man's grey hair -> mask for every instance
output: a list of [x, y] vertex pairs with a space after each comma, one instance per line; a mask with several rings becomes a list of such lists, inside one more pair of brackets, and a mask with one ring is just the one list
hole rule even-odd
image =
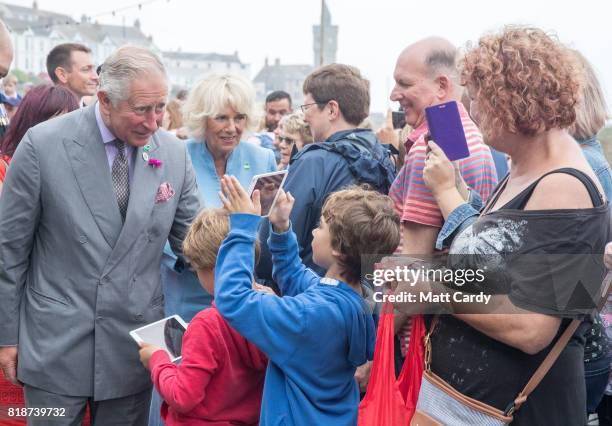
[[436, 78], [441, 74], [447, 75], [455, 85], [459, 84], [459, 73], [457, 67], [457, 61], [458, 51], [457, 49], [443, 48], [434, 48], [425, 56], [425, 64], [427, 71], [432, 79]]
[[154, 73], [160, 74], [167, 80], [167, 74], [163, 64], [158, 56], [150, 50], [142, 47], [134, 46], [123, 46], [111, 54], [104, 62], [101, 67], [99, 78], [99, 90], [105, 92], [113, 105], [116, 106], [121, 101], [126, 100], [129, 94], [131, 82], [143, 74]]

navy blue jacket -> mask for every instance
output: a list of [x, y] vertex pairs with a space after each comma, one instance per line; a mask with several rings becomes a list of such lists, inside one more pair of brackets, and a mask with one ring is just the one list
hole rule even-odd
[[[307, 145], [291, 159], [284, 188], [294, 196], [295, 202], [291, 216], [291, 220], [300, 248], [300, 256], [304, 264], [322, 276], [326, 272], [313, 263], [311, 246], [312, 240], [312, 230], [317, 227], [324, 201], [329, 194], [354, 184], [367, 184], [382, 193], [387, 194], [395, 176], [395, 168], [390, 159], [389, 149], [385, 145], [381, 145], [372, 131], [367, 129], [351, 129], [333, 134], [326, 142]], [[256, 271], [258, 280], [270, 283], [272, 279], [272, 271], [271, 256], [266, 244], [268, 237], [268, 220], [262, 222], [259, 239], [262, 244], [261, 257]]]

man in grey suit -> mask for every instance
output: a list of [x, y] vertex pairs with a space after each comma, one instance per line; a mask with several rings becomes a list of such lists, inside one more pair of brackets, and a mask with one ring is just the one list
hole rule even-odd
[[32, 424], [78, 424], [89, 403], [94, 425], [146, 425], [151, 391], [150, 375], [139, 362], [138, 347], [128, 334], [131, 330], [163, 317], [163, 299], [159, 270], [164, 242], [169, 240], [175, 253], [180, 257], [182, 240], [199, 207], [195, 176], [183, 143], [159, 128], [168, 94], [167, 76], [159, 58], [147, 49], [124, 46], [111, 55], [102, 66], [98, 103], [40, 124], [29, 130], [14, 155], [0, 200], [0, 366], [9, 381], [23, 383], [27, 407], [60, 407], [65, 418], [31, 418]]

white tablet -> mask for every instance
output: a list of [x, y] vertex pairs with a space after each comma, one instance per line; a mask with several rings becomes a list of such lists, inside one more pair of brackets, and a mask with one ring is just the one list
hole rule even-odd
[[181, 358], [181, 351], [183, 336], [185, 332], [187, 325], [177, 314], [163, 319], [131, 331], [130, 335], [137, 343], [149, 343], [160, 347], [168, 353], [173, 362]]
[[256, 175], [253, 178], [248, 192], [251, 197], [253, 192], [256, 189], [260, 191], [261, 211], [261, 217], [267, 217], [272, 209], [275, 203], [279, 193], [279, 191], [283, 186], [288, 173], [286, 169], [279, 171]]

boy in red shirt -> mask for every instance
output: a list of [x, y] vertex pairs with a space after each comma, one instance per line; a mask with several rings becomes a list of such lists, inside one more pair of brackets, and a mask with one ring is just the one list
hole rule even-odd
[[[179, 366], [172, 363], [167, 353], [159, 347], [145, 343], [141, 345], [140, 358], [143, 365], [151, 371], [152, 381], [164, 401], [161, 408], [161, 416], [166, 425], [208, 425], [221, 426], [258, 424], [267, 358], [260, 350], [237, 333], [222, 317], [213, 302], [212, 307], [199, 312], [191, 321], [184, 335], [182, 346], [182, 360]], [[222, 210], [203, 210], [193, 222], [184, 242], [183, 253], [190, 261], [202, 285], [209, 293], [214, 295], [214, 270], [218, 249], [229, 232], [229, 222], [228, 213]], [[260, 249], [256, 244], [256, 258]]]

